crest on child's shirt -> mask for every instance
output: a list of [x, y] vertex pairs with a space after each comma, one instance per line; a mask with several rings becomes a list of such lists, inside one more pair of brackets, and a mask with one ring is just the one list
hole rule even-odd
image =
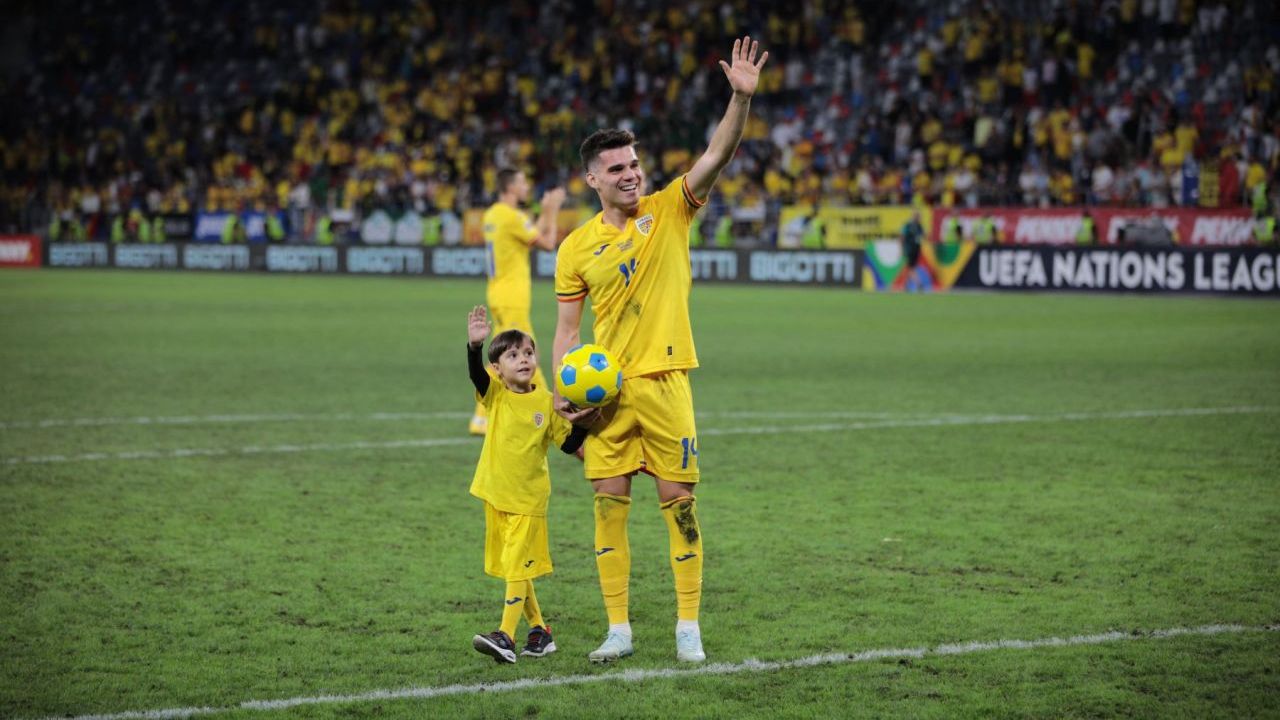
[[540, 428], [544, 421], [545, 417], [543, 413], [538, 412], [533, 414], [533, 420], [536, 427]]
[[647, 237], [651, 232], [654, 221], [654, 216], [650, 213], [637, 219], [635, 222], [636, 227], [642, 235]]

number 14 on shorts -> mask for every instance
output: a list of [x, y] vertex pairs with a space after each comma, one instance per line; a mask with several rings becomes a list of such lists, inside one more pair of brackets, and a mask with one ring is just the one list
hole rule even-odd
[[691, 456], [695, 462], [698, 454], [696, 443], [696, 437], [681, 437], [682, 451], [682, 469], [688, 469]]

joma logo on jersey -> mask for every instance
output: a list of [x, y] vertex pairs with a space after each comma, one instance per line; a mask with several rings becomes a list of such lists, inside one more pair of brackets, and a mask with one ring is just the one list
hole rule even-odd
[[650, 213], [638, 218], [635, 223], [637, 228], [641, 234], [647, 237], [651, 232], [654, 222], [654, 216]]

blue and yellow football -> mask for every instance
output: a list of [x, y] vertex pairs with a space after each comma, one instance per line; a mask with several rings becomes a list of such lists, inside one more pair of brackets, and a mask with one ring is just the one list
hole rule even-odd
[[555, 375], [556, 386], [560, 395], [578, 407], [602, 407], [615, 400], [622, 389], [623, 377], [621, 367], [613, 354], [603, 347], [595, 344], [581, 344], [569, 349]]

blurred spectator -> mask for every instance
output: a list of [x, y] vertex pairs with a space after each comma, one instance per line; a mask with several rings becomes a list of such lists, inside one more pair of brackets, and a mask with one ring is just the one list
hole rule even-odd
[[462, 214], [493, 200], [496, 167], [516, 165], [568, 188], [583, 206], [593, 201], [577, 178], [575, 141], [594, 128], [629, 121], [656, 188], [686, 167], [690, 152], [704, 147], [722, 100], [715, 61], [729, 40], [746, 33], [765, 39], [780, 61], [766, 67], [741, 148], [716, 191], [746, 233], [767, 237], [782, 205], [802, 202], [987, 204], [1163, 204], [1184, 202], [1188, 169], [1217, 165], [1221, 203], [1272, 207], [1280, 161], [1280, 49], [1273, 40], [1280, 12], [1275, 4], [1235, 0], [1084, 0], [1075, 3], [881, 2], [644, 2], [623, 12], [615, 0], [555, 0], [473, 5], [435, 1], [345, 0], [140, 5], [111, 1], [22, 5], [13, 15], [20, 61], [0, 69], [0, 96], [11, 111], [0, 116], [0, 230], [43, 228], [54, 218], [74, 214], [87, 235], [108, 236], [110, 223], [136, 206], [144, 214], [281, 207], [292, 233], [310, 237], [323, 216], [339, 208], [359, 218], [377, 208], [408, 210], [438, 219], [443, 242], [460, 239]]

